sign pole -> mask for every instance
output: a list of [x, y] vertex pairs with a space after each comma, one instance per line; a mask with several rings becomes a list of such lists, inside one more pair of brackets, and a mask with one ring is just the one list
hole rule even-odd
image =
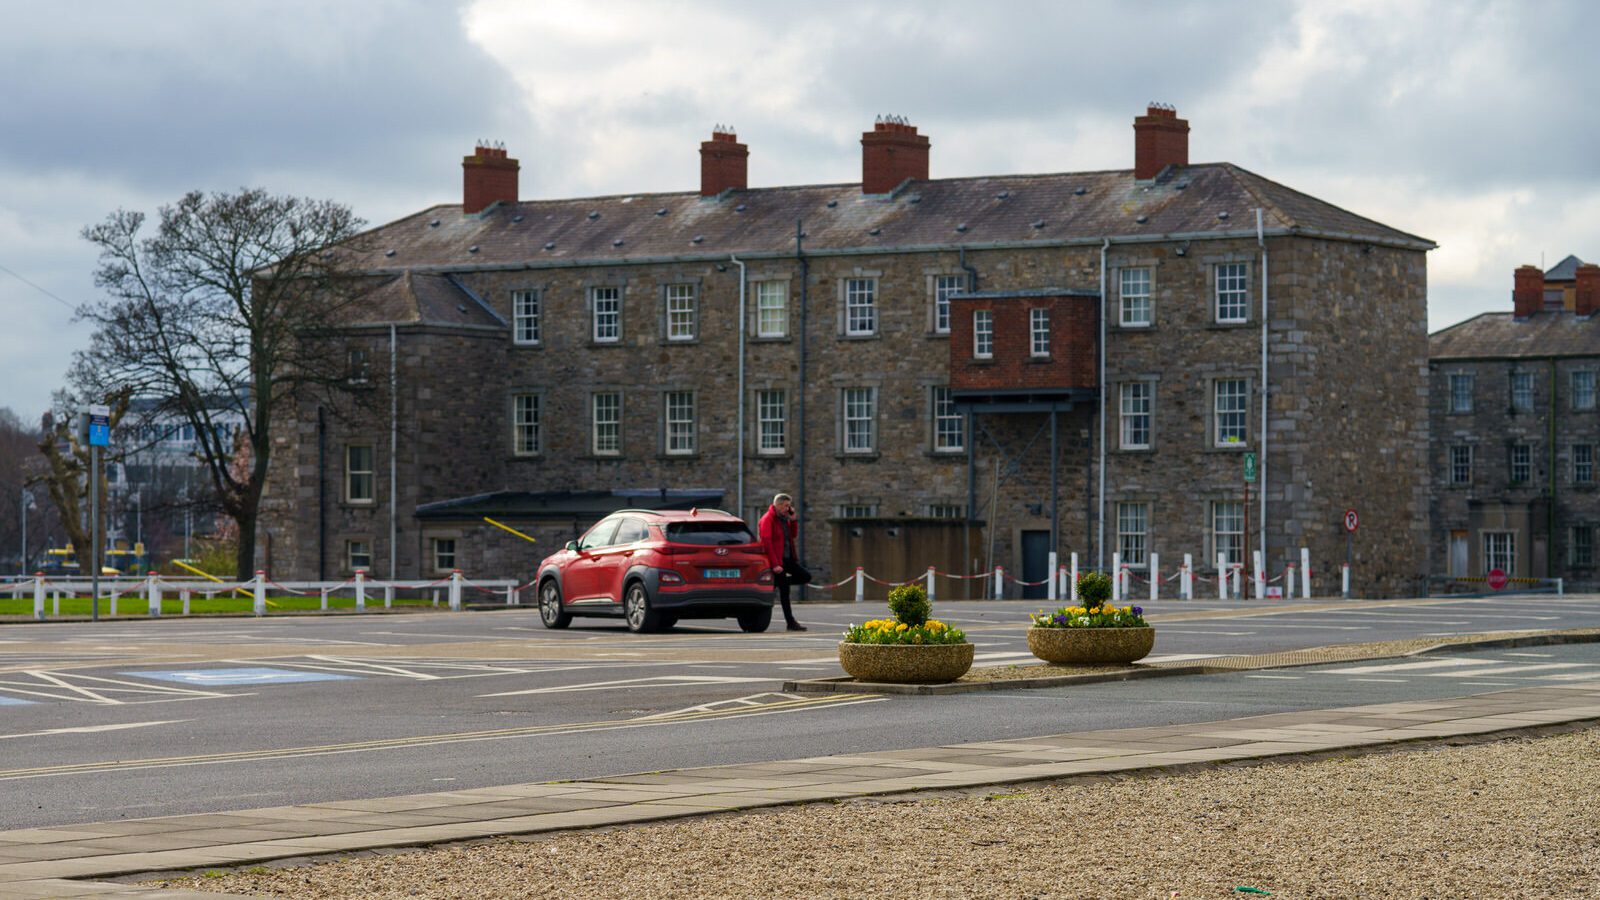
[[92, 604], [92, 621], [98, 621], [100, 568], [99, 561], [100, 531], [99, 498], [99, 446], [92, 443], [90, 447], [91, 463], [90, 485], [91, 497], [91, 531], [92, 535], [90, 553]]

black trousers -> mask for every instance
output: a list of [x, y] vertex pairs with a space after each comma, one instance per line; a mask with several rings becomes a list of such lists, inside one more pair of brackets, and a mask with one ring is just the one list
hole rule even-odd
[[791, 606], [790, 585], [802, 585], [809, 584], [812, 580], [812, 574], [795, 560], [785, 560], [782, 567], [783, 571], [775, 575], [775, 581], [786, 622], [792, 623], [796, 621], [793, 615]]

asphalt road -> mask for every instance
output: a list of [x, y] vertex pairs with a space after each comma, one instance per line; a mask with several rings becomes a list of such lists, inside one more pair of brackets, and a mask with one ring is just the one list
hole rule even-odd
[[[1600, 678], [1600, 645], [1538, 647], [1375, 663], [926, 698], [778, 694], [781, 680], [839, 674], [833, 647], [846, 624], [883, 614], [882, 607], [821, 604], [802, 608], [810, 632], [744, 635], [730, 621], [640, 637], [604, 620], [548, 632], [530, 610], [445, 614], [0, 625], [0, 829], [290, 804], [1035, 735], [1087, 729], [1203, 721], [1262, 713], [1479, 693], [1516, 686]], [[1251, 601], [1145, 603], [1158, 629], [1157, 658], [1198, 658], [1410, 637], [1524, 629], [1600, 627], [1600, 599], [1539, 596], [1485, 600], [1355, 603], [1303, 610]], [[1039, 603], [943, 602], [938, 616], [968, 630], [981, 665], [1032, 662], [1025, 645], [1026, 615]]]

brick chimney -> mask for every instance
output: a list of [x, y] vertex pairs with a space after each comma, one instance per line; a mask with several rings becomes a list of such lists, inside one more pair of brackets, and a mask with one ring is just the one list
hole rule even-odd
[[1531, 265], [1518, 266], [1514, 273], [1514, 284], [1513, 297], [1515, 318], [1525, 318], [1542, 309], [1544, 304], [1544, 272], [1539, 267]]
[[900, 117], [879, 117], [873, 130], [862, 134], [862, 193], [867, 194], [882, 194], [892, 191], [907, 179], [927, 180], [929, 176], [929, 139], [918, 134], [917, 128]]
[[728, 189], [745, 190], [748, 186], [748, 149], [745, 144], [739, 143], [733, 129], [718, 125], [713, 131], [711, 140], [702, 142], [700, 149], [701, 163], [701, 196], [715, 196]]
[[1152, 103], [1147, 108], [1147, 115], [1135, 117], [1133, 128], [1135, 132], [1135, 178], [1141, 180], [1152, 179], [1169, 165], [1188, 165], [1188, 120], [1177, 118], [1174, 106]]
[[1576, 267], [1575, 314], [1581, 317], [1590, 316], [1600, 311], [1600, 265], [1586, 263]]
[[504, 148], [481, 144], [476, 146], [474, 155], [463, 158], [463, 213], [468, 214], [478, 213], [497, 203], [515, 203], [518, 198], [518, 174], [520, 166], [518, 160], [509, 158]]

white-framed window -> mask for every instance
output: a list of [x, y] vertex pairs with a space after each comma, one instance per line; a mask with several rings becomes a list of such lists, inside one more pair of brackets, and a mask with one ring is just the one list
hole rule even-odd
[[1120, 324], [1124, 327], [1146, 327], [1152, 324], [1151, 291], [1150, 269], [1146, 267], [1121, 268], [1120, 279]]
[[669, 391], [664, 394], [665, 444], [665, 452], [670, 455], [683, 455], [695, 453], [695, 411], [694, 394], [690, 391]]
[[1050, 311], [1046, 308], [1031, 308], [1030, 313], [1030, 356], [1035, 357], [1048, 357], [1050, 353]]
[[1514, 532], [1483, 532], [1483, 557], [1485, 574], [1495, 569], [1499, 569], [1509, 575], [1515, 576], [1516, 553]]
[[940, 334], [949, 334], [951, 325], [951, 308], [950, 297], [966, 290], [967, 280], [965, 275], [941, 275], [934, 278], [934, 332]]
[[756, 335], [761, 338], [781, 338], [787, 336], [788, 313], [787, 304], [788, 283], [781, 281], [756, 282], [755, 289], [757, 316]]
[[1572, 481], [1577, 484], [1590, 484], [1594, 482], [1594, 444], [1576, 444], [1571, 447], [1572, 459]]
[[434, 538], [432, 542], [433, 570], [437, 572], [448, 572], [457, 568], [456, 538]]
[[371, 542], [363, 539], [351, 539], [345, 541], [346, 570], [353, 572], [359, 570], [370, 570], [372, 566]]
[[877, 330], [876, 279], [870, 278], [854, 278], [845, 280], [845, 299], [846, 309], [845, 332], [847, 336], [862, 336], [875, 334]]
[[1526, 372], [1517, 372], [1511, 374], [1511, 409], [1518, 411], [1531, 411], [1533, 407], [1533, 374]]
[[768, 389], [756, 391], [757, 450], [758, 454], [782, 454], [787, 452], [786, 417], [786, 391], [781, 389]]
[[350, 348], [347, 352], [347, 359], [346, 370], [348, 383], [352, 385], [363, 385], [368, 383], [370, 371], [368, 352], [365, 348]]
[[842, 504], [837, 507], [837, 518], [871, 518], [877, 516], [877, 509], [875, 504]]
[[1578, 371], [1571, 373], [1572, 408], [1581, 412], [1596, 409], [1595, 375], [1594, 371]]
[[521, 345], [538, 345], [541, 341], [541, 291], [533, 289], [512, 291], [513, 329], [514, 343]]
[[590, 288], [590, 294], [592, 313], [592, 338], [595, 343], [615, 343], [621, 341], [621, 317], [622, 289], [616, 286], [599, 286]]
[[1573, 525], [1570, 530], [1569, 551], [1569, 565], [1586, 567], [1594, 565], [1594, 527], [1589, 524]]
[[1148, 564], [1148, 541], [1149, 505], [1145, 503], [1119, 503], [1117, 511], [1117, 530], [1118, 548], [1122, 565], [1132, 568], [1146, 568]]
[[1450, 447], [1449, 471], [1451, 484], [1464, 485], [1471, 483], [1473, 453], [1471, 445], [1455, 445]]
[[618, 455], [620, 451], [621, 417], [621, 394], [617, 392], [595, 392], [591, 398], [592, 424], [592, 454], [597, 455]]
[[974, 342], [973, 357], [979, 359], [989, 359], [993, 357], [993, 311], [986, 309], [973, 310], [973, 338]]
[[934, 424], [934, 439], [933, 448], [935, 452], [959, 452], [965, 449], [963, 415], [955, 410], [952, 393], [950, 387], [932, 387], [932, 408]]
[[1149, 449], [1151, 445], [1151, 427], [1153, 384], [1146, 382], [1130, 382], [1120, 385], [1120, 432], [1122, 449]]
[[1222, 324], [1247, 322], [1248, 317], [1248, 266], [1243, 263], [1225, 263], [1215, 266], [1215, 321]]
[[1213, 382], [1214, 405], [1213, 411], [1216, 446], [1238, 446], [1246, 443], [1248, 418], [1248, 385], [1245, 379], [1219, 379]]
[[843, 449], [845, 453], [872, 453], [875, 449], [876, 399], [876, 389], [870, 387], [844, 388], [842, 394], [843, 426]]
[[1244, 530], [1242, 501], [1216, 501], [1211, 504], [1211, 522], [1212, 552], [1208, 555], [1207, 563], [1212, 563], [1217, 555], [1223, 555], [1228, 566], [1242, 565], [1244, 561]]
[[534, 393], [513, 394], [513, 443], [514, 455], [527, 456], [540, 454], [542, 447], [542, 396]]
[[1532, 455], [1530, 445], [1521, 443], [1510, 446], [1510, 479], [1513, 484], [1525, 484], [1532, 479], [1531, 464]]
[[354, 504], [370, 504], [375, 502], [375, 448], [369, 444], [352, 444], [346, 446], [345, 457], [345, 501]]
[[1449, 411], [1453, 413], [1469, 413], [1473, 411], [1474, 376], [1469, 373], [1455, 373], [1449, 375]]
[[683, 341], [694, 340], [697, 335], [697, 300], [695, 284], [669, 284], [664, 287], [666, 311], [666, 339], [670, 341]]
[[941, 503], [931, 503], [926, 506], [926, 515], [931, 518], [960, 519], [965, 517], [965, 508], [963, 504]]

